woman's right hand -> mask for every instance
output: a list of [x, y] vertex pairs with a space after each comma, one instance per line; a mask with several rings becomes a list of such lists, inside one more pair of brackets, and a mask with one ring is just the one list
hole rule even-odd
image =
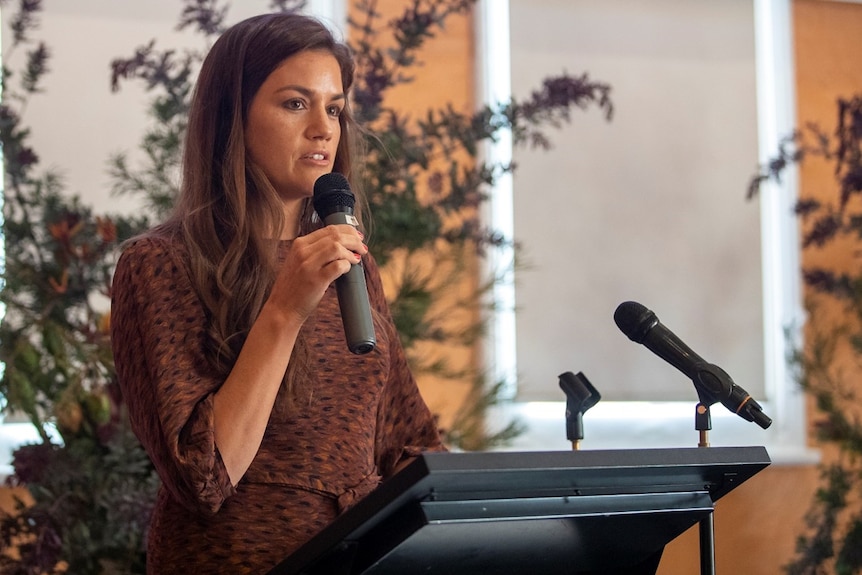
[[339, 224], [326, 226], [294, 240], [279, 271], [268, 300], [267, 305], [282, 313], [292, 315], [301, 322], [305, 321], [315, 310], [329, 285], [336, 279], [350, 270], [351, 266], [360, 262], [361, 256], [368, 252], [368, 248], [363, 242], [359, 231], [351, 225]]

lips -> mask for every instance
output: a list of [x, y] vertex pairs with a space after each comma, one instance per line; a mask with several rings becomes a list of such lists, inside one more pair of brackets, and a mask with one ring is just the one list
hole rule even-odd
[[329, 157], [328, 153], [319, 151], [317, 152], [313, 152], [306, 154], [301, 157], [304, 159], [309, 159], [315, 161], [326, 161]]

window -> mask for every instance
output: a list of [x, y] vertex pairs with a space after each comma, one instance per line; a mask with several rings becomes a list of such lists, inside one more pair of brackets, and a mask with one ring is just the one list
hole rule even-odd
[[[748, 177], [777, 149], [777, 141], [795, 127], [788, 0], [738, 0], [707, 4], [675, 0], [623, 1], [510, 0], [480, 3], [479, 27], [483, 98], [489, 102], [524, 96], [542, 77], [564, 71], [610, 83], [617, 111], [613, 122], [606, 124], [595, 111], [577, 112], [571, 125], [552, 134], [555, 147], [550, 153], [514, 152], [519, 172], [496, 189], [488, 215], [491, 225], [524, 242], [528, 266], [496, 294], [503, 308], [494, 318], [492, 356], [497, 376], [508, 378], [517, 401], [498, 417], [520, 416], [529, 427], [512, 449], [555, 449], [568, 447], [564, 429], [565, 398], [556, 381], [562, 371], [584, 371], [604, 397], [585, 417], [585, 447], [695, 446], [698, 439], [694, 426], [696, 395], [686, 377], [624, 336], [612, 322], [616, 304], [632, 298], [655, 310], [660, 320], [708, 360], [724, 368], [761, 403], [774, 423], [766, 432], [717, 405], [712, 411], [711, 443], [727, 445], [765, 444], [776, 460], [806, 458], [804, 403], [788, 372], [786, 331], [801, 325], [796, 224], [792, 211], [794, 179], [765, 190], [759, 205], [743, 200]], [[513, 154], [509, 141], [502, 141], [487, 153], [504, 161]], [[498, 268], [512, 257], [499, 252], [491, 265]]]

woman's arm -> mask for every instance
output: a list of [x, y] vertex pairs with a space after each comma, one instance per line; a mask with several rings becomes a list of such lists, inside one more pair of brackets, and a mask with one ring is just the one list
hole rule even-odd
[[294, 240], [268, 299], [249, 333], [232, 371], [214, 397], [215, 440], [233, 484], [237, 484], [253, 460], [261, 443], [266, 426], [300, 329], [305, 321], [316, 308], [329, 285], [359, 261], [359, 254], [365, 254], [367, 250], [352, 225], [326, 227]]
[[350, 225], [334, 231], [331, 226], [296, 240], [283, 264], [277, 280], [228, 377], [216, 373], [207, 354], [207, 314], [192, 286], [182, 249], [161, 236], [136, 241], [127, 248], [117, 264], [112, 297], [112, 342], [117, 373], [135, 433], [155, 464], [164, 485], [190, 507], [215, 512], [230, 495], [256, 455], [302, 323], [315, 308], [330, 282], [357, 260], [352, 250], [367, 251]]

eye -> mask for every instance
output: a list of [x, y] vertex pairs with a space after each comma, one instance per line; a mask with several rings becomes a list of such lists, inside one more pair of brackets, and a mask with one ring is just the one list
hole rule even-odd
[[283, 107], [290, 110], [301, 110], [306, 108], [305, 103], [303, 100], [296, 98], [292, 99], [289, 99], [282, 104]]
[[327, 111], [329, 115], [334, 117], [338, 117], [341, 115], [342, 111], [342, 107], [338, 105], [332, 105], [327, 108]]

